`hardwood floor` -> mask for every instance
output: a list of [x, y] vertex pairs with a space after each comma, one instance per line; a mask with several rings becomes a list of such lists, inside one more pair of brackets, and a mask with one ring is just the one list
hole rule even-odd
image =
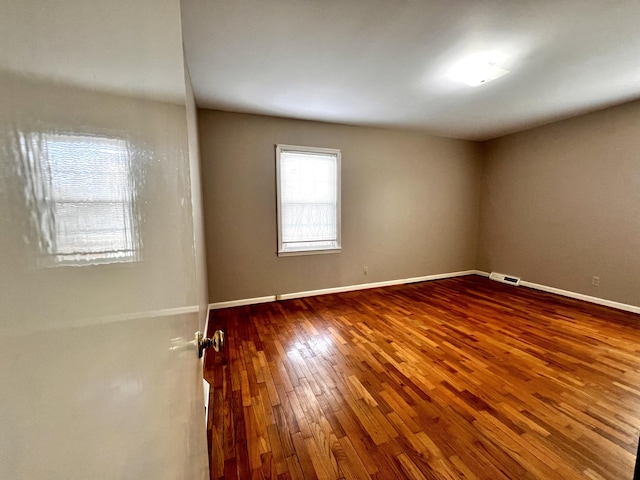
[[205, 375], [212, 385], [209, 427], [212, 478], [241, 479], [423, 479], [632, 479], [640, 426], [640, 316], [519, 287], [508, 286], [480, 277], [466, 277], [212, 311], [209, 327], [226, 329], [226, 352], [207, 355]]

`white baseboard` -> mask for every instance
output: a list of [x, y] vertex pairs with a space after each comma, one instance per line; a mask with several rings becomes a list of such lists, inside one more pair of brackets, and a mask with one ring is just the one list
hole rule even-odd
[[[307, 291], [228, 301], [209, 304], [209, 310], [271, 302], [278, 300], [285, 300], [333, 293], [337, 293], [389, 286], [450, 278], [468, 275], [477, 275], [489, 278], [490, 273], [478, 270], [462, 271], [379, 282]], [[522, 280], [519, 285], [526, 287], [596, 304], [630, 312], [640, 314], [640, 307], [591, 296]]]
[[[531, 282], [520, 280], [520, 286], [521, 286], [559, 295], [587, 302], [605, 306], [621, 310], [640, 314], [640, 306], [636, 306], [613, 301], [601, 298], [557, 288]], [[480, 271], [474, 272], [478, 275], [489, 277], [489, 273]]]
[[235, 300], [231, 301], [217, 302], [209, 304], [209, 309], [212, 310], [232, 307], [250, 305], [256, 304], [265, 303], [276, 301], [276, 295], [267, 296], [251, 298]]
[[315, 290], [289, 293], [260, 297], [213, 303], [208, 306], [211, 310], [238, 306], [242, 306], [270, 302], [278, 300], [285, 300], [334, 293], [339, 293], [374, 288], [442, 279], [475, 274], [485, 276], [489, 276], [484, 272], [473, 270], [462, 271], [401, 279], [363, 284], [360, 284]]
[[314, 296], [335, 293], [339, 293], [367, 289], [420, 282], [456, 277], [474, 274], [476, 270], [463, 271], [417, 277], [378, 282], [323, 289], [276, 295], [277, 300], [284, 300]]
[[520, 285], [526, 287], [575, 299], [584, 301], [617, 309], [634, 313], [640, 314], [640, 306], [636, 306], [622, 303], [600, 298], [548, 286], [525, 281], [521, 281]]

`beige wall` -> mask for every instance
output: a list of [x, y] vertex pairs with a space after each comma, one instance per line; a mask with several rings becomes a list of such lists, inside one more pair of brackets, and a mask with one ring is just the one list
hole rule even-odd
[[[357, 127], [203, 110], [199, 110], [199, 122], [204, 196], [210, 301], [215, 302], [444, 273], [475, 268], [481, 162], [476, 143], [433, 137], [420, 132]], [[279, 143], [342, 149], [342, 253], [277, 258], [275, 145]], [[363, 266], [368, 266], [368, 275], [363, 275]]]
[[[640, 102], [635, 102], [497, 139], [485, 144], [485, 159], [478, 267], [483, 270], [501, 272], [521, 276], [524, 280], [633, 305], [640, 304]], [[600, 286], [591, 286], [593, 275], [600, 277]]]

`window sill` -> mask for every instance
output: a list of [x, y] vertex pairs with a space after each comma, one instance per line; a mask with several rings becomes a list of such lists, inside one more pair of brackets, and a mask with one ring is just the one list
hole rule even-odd
[[329, 249], [309, 250], [280, 251], [277, 253], [278, 257], [295, 256], [311, 255], [324, 254], [332, 254], [341, 252], [341, 248], [333, 248]]

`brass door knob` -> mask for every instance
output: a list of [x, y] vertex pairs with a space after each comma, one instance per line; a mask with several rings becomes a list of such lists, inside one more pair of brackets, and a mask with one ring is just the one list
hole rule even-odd
[[217, 352], [223, 351], [224, 345], [224, 332], [221, 330], [216, 330], [211, 338], [205, 338], [202, 333], [203, 332], [198, 331], [195, 335], [196, 339], [196, 343], [198, 350], [198, 357], [202, 358], [205, 349], [211, 347]]

